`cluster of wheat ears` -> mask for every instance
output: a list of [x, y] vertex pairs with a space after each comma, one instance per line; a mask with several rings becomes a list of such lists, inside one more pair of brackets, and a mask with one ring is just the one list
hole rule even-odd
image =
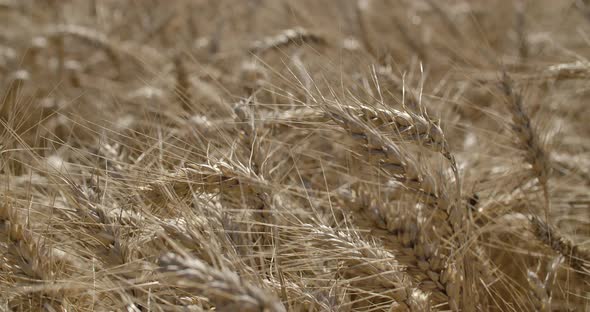
[[590, 2], [581, 0], [478, 1], [392, 0], [188, 0], [160, 1], [0, 0], [0, 311], [590, 311], [590, 61]]

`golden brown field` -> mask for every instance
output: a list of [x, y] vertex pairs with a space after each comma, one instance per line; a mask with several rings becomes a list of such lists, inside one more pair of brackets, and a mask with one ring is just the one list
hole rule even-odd
[[0, 11], [0, 311], [590, 311], [590, 60], [590, 0], [479, 1], [393, 0], [125, 0], [1, 0]]

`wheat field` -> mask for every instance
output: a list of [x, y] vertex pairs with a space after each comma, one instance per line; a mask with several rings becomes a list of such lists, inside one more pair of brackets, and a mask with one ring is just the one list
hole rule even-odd
[[447, 0], [164, 0], [1, 0], [0, 9], [0, 311], [544, 311], [590, 311], [590, 60], [590, 1], [581, 0]]

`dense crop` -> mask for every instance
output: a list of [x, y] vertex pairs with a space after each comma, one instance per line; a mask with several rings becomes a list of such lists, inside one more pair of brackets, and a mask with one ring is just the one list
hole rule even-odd
[[590, 91], [587, 84], [590, 78], [590, 5], [583, 1], [287, 0], [62, 1], [36, 0], [0, 1], [0, 310], [28, 311], [590, 311]]

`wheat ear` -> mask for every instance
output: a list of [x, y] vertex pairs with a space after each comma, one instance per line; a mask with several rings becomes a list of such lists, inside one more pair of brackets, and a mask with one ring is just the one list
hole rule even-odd
[[224, 311], [272, 311], [281, 312], [286, 310], [282, 303], [273, 295], [262, 289], [244, 281], [236, 273], [223, 269], [220, 270], [210, 266], [198, 259], [194, 258], [185, 258], [172, 253], [168, 253], [161, 257], [159, 262], [162, 272], [165, 272], [164, 277], [168, 277], [171, 283], [180, 287], [191, 289], [194, 292], [207, 296], [215, 306], [217, 310]]
[[305, 43], [311, 43], [326, 44], [326, 39], [317, 34], [311, 32], [301, 27], [296, 27], [289, 29], [283, 30], [280, 34], [262, 39], [253, 43], [250, 48], [250, 53], [259, 53], [271, 50], [284, 48], [290, 45], [301, 45]]
[[366, 277], [371, 277], [370, 287], [380, 286], [391, 290], [386, 293], [381, 293], [381, 296], [391, 296], [399, 306], [414, 312], [417, 306], [429, 307], [430, 298], [429, 294], [419, 290], [410, 276], [405, 271], [405, 266], [397, 261], [395, 254], [386, 250], [373, 246], [365, 241], [360, 237], [356, 236], [354, 232], [350, 233], [339, 231], [323, 225], [315, 226], [305, 225], [302, 227], [310, 233], [309, 243], [325, 252], [333, 249], [332, 253], [344, 259], [344, 266], [339, 273], [354, 280], [348, 283], [355, 285], [354, 279], [362, 280]]
[[527, 270], [527, 279], [534, 302], [535, 307], [537, 311], [546, 312], [552, 311], [552, 290], [556, 277], [559, 266], [563, 259], [562, 256], [558, 256], [553, 261], [548, 264], [547, 273], [545, 278], [543, 281], [538, 275], [538, 273], [531, 270]]
[[512, 116], [512, 129], [516, 135], [522, 148], [526, 151], [525, 160], [532, 166], [532, 170], [541, 185], [545, 199], [545, 218], [548, 223], [550, 210], [550, 201], [549, 186], [548, 182], [551, 171], [551, 165], [547, 153], [542, 145], [538, 136], [532, 126], [530, 118], [524, 109], [523, 102], [523, 98], [521, 93], [512, 89], [513, 82], [505, 72], [502, 82], [502, 90], [507, 97], [509, 110]]
[[163, 59], [162, 55], [158, 52], [146, 46], [134, 44], [130, 42], [121, 42], [108, 37], [107, 35], [96, 30], [79, 25], [67, 24], [50, 25], [43, 33], [43, 35], [52, 38], [61, 38], [65, 36], [69, 36], [99, 47], [103, 49], [115, 67], [119, 69], [122, 64], [121, 60], [121, 56], [125, 56], [132, 61], [139, 67], [145, 67], [145, 62], [156, 63], [161, 63]]
[[542, 220], [538, 217], [533, 215], [529, 219], [530, 223], [532, 227], [532, 231], [537, 238], [551, 249], [565, 257], [566, 261], [565, 262], [580, 273], [590, 275], [590, 251], [582, 246], [576, 244], [561, 234], [554, 228]]
[[[421, 169], [416, 160], [402, 150], [396, 142], [405, 142], [409, 140], [421, 146], [429, 147], [435, 151], [439, 151], [449, 159], [453, 159], [446, 146], [446, 142], [439, 127], [423, 118], [394, 110], [378, 110], [368, 109], [363, 107], [350, 110], [351, 106], [332, 105], [325, 108], [328, 115], [350, 134], [352, 138], [359, 142], [360, 152], [364, 154], [370, 163], [374, 165], [392, 178], [401, 183], [408, 189], [416, 193], [423, 202], [428, 205], [433, 205], [448, 214], [452, 205], [451, 200], [437, 183], [435, 177]], [[450, 232], [459, 225], [457, 216], [453, 216], [455, 225], [451, 227]]]

